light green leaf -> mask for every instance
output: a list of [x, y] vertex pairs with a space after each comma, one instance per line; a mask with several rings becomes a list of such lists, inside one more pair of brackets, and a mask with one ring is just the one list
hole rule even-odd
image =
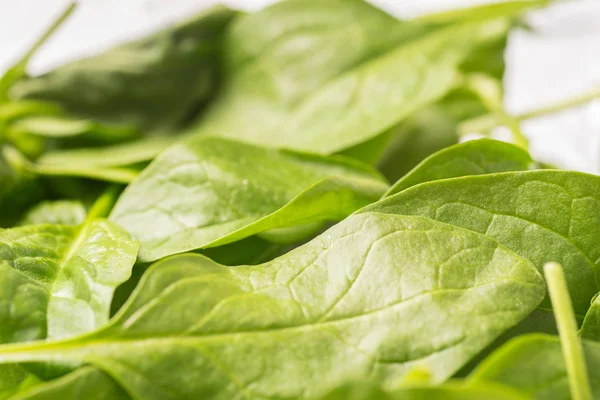
[[24, 135], [32, 135], [50, 138], [67, 138], [85, 135], [86, 138], [93, 139], [105, 142], [118, 142], [133, 138], [137, 135], [136, 130], [127, 125], [122, 126], [116, 125], [104, 125], [95, 121], [86, 119], [75, 119], [63, 116], [30, 116], [19, 120], [9, 125], [6, 134], [8, 138]]
[[458, 381], [452, 381], [440, 386], [434, 387], [414, 387], [406, 388], [390, 391], [385, 391], [378, 386], [372, 383], [356, 383], [344, 385], [325, 396], [319, 398], [322, 400], [529, 400], [529, 397], [513, 389], [503, 386], [486, 382], [481, 384], [468, 384]]
[[142, 167], [137, 166], [121, 167], [84, 166], [55, 164], [40, 164], [32, 162], [17, 150], [14, 147], [6, 146], [2, 149], [2, 154], [14, 170], [21, 171], [22, 174], [45, 176], [70, 177], [78, 177], [117, 183], [129, 183], [137, 177]]
[[351, 216], [312, 241], [271, 262], [256, 266], [225, 267], [196, 254], [171, 257], [156, 264], [145, 275], [133, 296], [108, 326], [94, 333], [60, 342], [7, 345], [0, 347], [0, 363], [49, 361], [73, 364], [90, 363], [111, 375], [135, 398], [164, 400], [188, 398], [226, 399], [309, 398], [355, 378], [369, 376], [391, 386], [415, 366], [423, 365], [430, 370], [433, 383], [445, 380], [497, 336], [529, 314], [542, 299], [545, 291], [542, 279], [531, 263], [482, 235], [422, 218], [373, 213]]
[[111, 299], [115, 288], [130, 276], [132, 266], [135, 261], [138, 244], [130, 239], [127, 233], [110, 221], [99, 219], [93, 219], [78, 227], [62, 225], [43, 224], [0, 230], [0, 292], [2, 296], [0, 303], [0, 343], [33, 340], [48, 337], [59, 338], [89, 331], [105, 324], [108, 318]]
[[424, 160], [406, 175], [394, 184], [385, 195], [387, 197], [400, 192], [410, 187], [421, 183], [443, 179], [463, 176], [487, 174], [497, 172], [518, 171], [532, 169], [534, 162], [527, 152], [516, 146], [495, 140], [482, 139], [467, 142], [449, 147], [430, 156]]
[[457, 24], [436, 29], [426, 24], [415, 22], [401, 22], [362, 1], [330, 0], [289, 0], [269, 7], [256, 14], [242, 16], [234, 21], [225, 40], [227, 59], [227, 81], [217, 98], [190, 131], [197, 133], [230, 137], [261, 145], [327, 154], [338, 152], [372, 139], [388, 130], [418, 109], [439, 99], [455, 86], [459, 66], [474, 45], [506, 30], [507, 21], [488, 21], [481, 23]]
[[[536, 334], [524, 335], [514, 339], [498, 350], [480, 364], [470, 377], [473, 382], [497, 382], [520, 390], [536, 399], [543, 400], [570, 400], [569, 384], [559, 338], [555, 336]], [[600, 397], [600, 344], [589, 341], [583, 341], [583, 345], [594, 398]]]
[[187, 21], [165, 29], [145, 38], [121, 45], [95, 56], [78, 60], [63, 66], [43, 75], [18, 82], [10, 92], [12, 98], [45, 100], [56, 102], [72, 115], [80, 118], [101, 121], [106, 124], [127, 125], [144, 131], [175, 127], [195, 112], [211, 97], [218, 78], [218, 55], [222, 33], [236, 13], [224, 7], [215, 7]]
[[84, 222], [86, 215], [86, 210], [81, 202], [73, 200], [58, 200], [54, 201], [44, 201], [39, 203], [27, 212], [21, 220], [19, 225], [57, 224], [68, 225], [79, 225]]
[[[364, 209], [365, 213], [371, 211], [422, 216], [483, 233], [531, 261], [539, 270], [546, 262], [557, 261], [564, 267], [568, 287], [576, 315], [583, 316], [589, 307], [591, 299], [599, 290], [597, 282], [599, 278], [600, 249], [597, 244], [597, 239], [600, 235], [600, 177], [572, 171], [540, 170], [523, 172], [512, 172], [456, 178], [425, 183], [405, 190]], [[547, 298], [541, 308], [551, 308]]]
[[157, 137], [149, 137], [126, 143], [100, 147], [82, 148], [50, 151], [43, 154], [40, 158], [36, 160], [36, 163], [43, 167], [58, 167], [76, 170], [77, 169], [95, 167], [121, 167], [144, 162], [150, 161], [155, 158], [158, 154], [177, 141], [177, 138], [173, 137], [155, 136]]
[[224, 139], [196, 137], [177, 144], [165, 151], [143, 171], [139, 178], [126, 188], [113, 210], [110, 218], [131, 233], [141, 244], [139, 258], [143, 261], [152, 261], [172, 254], [230, 243], [252, 235], [279, 228], [296, 227], [305, 224], [340, 220], [356, 210], [378, 199], [387, 190], [387, 185], [373, 169], [358, 162], [340, 157], [323, 157], [263, 148]]
[[108, 376], [104, 373], [94, 368], [85, 367], [58, 379], [49, 382], [41, 383], [28, 390], [23, 390], [7, 400], [113, 400], [127, 400], [131, 398]]

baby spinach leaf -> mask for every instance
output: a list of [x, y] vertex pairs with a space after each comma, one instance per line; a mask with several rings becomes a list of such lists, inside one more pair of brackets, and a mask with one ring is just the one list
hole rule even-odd
[[5, 400], [11, 398], [12, 395], [20, 391], [25, 390], [41, 382], [33, 375], [28, 372], [21, 366], [13, 364], [0, 366], [0, 400]]
[[73, 200], [58, 200], [54, 201], [44, 201], [39, 203], [27, 212], [21, 220], [19, 225], [59, 224], [66, 225], [79, 225], [84, 222], [86, 215], [86, 210], [81, 202]]
[[92, 364], [112, 376], [135, 398], [167, 400], [185, 398], [308, 398], [359, 376], [371, 376], [389, 386], [417, 365], [426, 365], [434, 382], [443, 381], [503, 331], [524, 318], [542, 300], [545, 291], [542, 279], [531, 263], [480, 234], [419, 217], [367, 213], [350, 217], [310, 242], [271, 262], [256, 266], [225, 267], [199, 255], [183, 255], [171, 257], [156, 264], [145, 275], [134, 294], [108, 326], [90, 334], [58, 342], [5, 345], [0, 347], [0, 363], [46, 361]]
[[14, 147], [6, 146], [2, 149], [2, 154], [14, 170], [20, 171], [25, 174], [42, 176], [75, 177], [79, 177], [111, 182], [118, 183], [128, 183], [134, 180], [138, 175], [141, 169], [139, 166], [119, 167], [85, 166], [54, 164], [40, 164], [32, 162], [17, 150]]
[[[600, 235], [600, 177], [572, 171], [542, 170], [538, 171], [512, 172], [456, 178], [425, 183], [405, 190], [364, 209], [364, 211], [372, 211], [423, 216], [482, 233], [496, 240], [532, 262], [540, 269], [547, 262], [556, 261], [563, 265], [569, 290], [576, 314], [583, 316], [589, 307], [590, 301], [598, 291], [600, 249], [597, 245], [597, 239]], [[549, 309], [551, 304], [546, 300], [541, 307]]]
[[[498, 350], [480, 364], [469, 379], [479, 382], [496, 382], [513, 387], [524, 392], [535, 399], [544, 400], [566, 400], [570, 399], [568, 379], [560, 343], [558, 337], [538, 334], [524, 335], [514, 339]], [[594, 398], [600, 397], [600, 343], [583, 340], [583, 345]]]
[[108, 376], [104, 373], [96, 369], [88, 367], [83, 367], [63, 377], [49, 382], [39, 383], [34, 387], [27, 390], [23, 390], [7, 400], [54, 400], [58, 399], [63, 400], [127, 400], [131, 398]]
[[580, 335], [582, 338], [596, 341], [600, 341], [600, 302], [597, 294], [592, 301], [589, 309], [585, 315], [582, 326], [581, 325]]
[[216, 86], [218, 73], [218, 55], [222, 33], [236, 13], [224, 7], [216, 7], [183, 23], [167, 28], [148, 37], [119, 46], [99, 55], [78, 60], [40, 76], [17, 82], [9, 93], [13, 99], [32, 99], [52, 101], [57, 103], [74, 116], [81, 118], [98, 120], [108, 124], [127, 125], [144, 131], [155, 130], [177, 126], [202, 104], [210, 98]]
[[401, 22], [362, 1], [289, 0], [269, 7], [256, 14], [242, 16], [234, 21], [225, 39], [227, 79], [217, 98], [190, 131], [236, 138], [261, 145], [327, 154], [338, 152], [372, 139], [388, 130], [416, 110], [441, 98], [455, 85], [458, 67], [475, 44], [486, 40], [491, 33], [490, 22], [447, 25], [438, 29], [419, 22]]
[[179, 143], [164, 152], [142, 172], [139, 178], [127, 187], [112, 211], [110, 218], [131, 233], [141, 244], [139, 258], [143, 261], [151, 261], [173, 254], [201, 248], [218, 246], [236, 241], [252, 235], [279, 228], [295, 227], [305, 224], [340, 220], [356, 210], [378, 199], [388, 187], [372, 168], [355, 161], [339, 157], [322, 157], [264, 148], [225, 139], [196, 137]]
[[390, 391], [385, 391], [377, 385], [370, 383], [347, 384], [320, 398], [322, 400], [484, 400], [527, 400], [531, 398], [513, 389], [500, 385], [487, 382], [480, 384], [467, 384], [457, 381], [451, 382], [435, 387], [414, 387], [406, 388]]
[[66, 138], [80, 136], [84, 135], [88, 138], [103, 142], [123, 141], [137, 136], [136, 130], [127, 125], [106, 125], [87, 119], [75, 119], [62, 116], [30, 116], [19, 120], [11, 124], [7, 129], [6, 135], [10, 138], [11, 136], [32, 135], [49, 138]]
[[155, 136], [157, 137], [148, 137], [125, 143], [99, 147], [82, 148], [48, 151], [35, 161], [37, 164], [43, 167], [57, 167], [76, 170], [81, 168], [100, 167], [122, 167], [143, 162], [151, 161], [161, 152], [177, 141], [174, 137]]
[[495, 140], [483, 139], [466, 142], [449, 147], [432, 155], [424, 160], [406, 175], [394, 184], [388, 191], [385, 196], [390, 196], [412, 186], [422, 183], [436, 180], [463, 176], [487, 174], [497, 172], [517, 171], [530, 169], [534, 166], [534, 162], [527, 152], [516, 146]]
[[129, 277], [136, 255], [138, 244], [130, 239], [127, 233], [110, 221], [93, 218], [78, 226], [43, 224], [0, 230], [0, 291], [3, 295], [0, 310], [0, 342], [10, 342], [40, 339], [45, 337], [58, 338], [85, 332], [102, 325], [107, 321], [112, 294], [115, 288]]

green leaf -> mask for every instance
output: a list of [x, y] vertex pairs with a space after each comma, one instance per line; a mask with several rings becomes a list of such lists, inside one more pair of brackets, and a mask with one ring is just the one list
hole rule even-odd
[[237, 241], [249, 236], [279, 228], [296, 227], [304, 224], [340, 220], [356, 210], [378, 199], [388, 187], [372, 168], [352, 160], [339, 157], [324, 157], [263, 148], [224, 139], [196, 137], [179, 143], [164, 152], [142, 172], [138, 179], [127, 187], [112, 211], [110, 218], [131, 233], [141, 244], [139, 258], [143, 261], [150, 261], [174, 254], [201, 248], [218, 246]]
[[179, 125], [211, 97], [218, 80], [218, 55], [222, 33], [236, 13], [224, 7], [216, 7], [187, 21], [161, 31], [142, 39], [121, 45], [96, 56], [75, 61], [43, 75], [18, 82], [10, 92], [12, 98], [46, 100], [58, 103], [73, 116], [100, 121], [106, 124], [127, 125], [144, 131], [165, 129]]
[[19, 171], [23, 174], [58, 177], [78, 177], [117, 183], [128, 183], [133, 181], [139, 174], [142, 167], [137, 166], [119, 167], [85, 166], [54, 164], [40, 164], [32, 162], [15, 148], [6, 145], [2, 150], [1, 155], [6, 159], [13, 169]]
[[329, 0], [290, 0], [276, 4], [257, 13], [240, 17], [232, 24], [225, 41], [228, 80], [217, 98], [190, 131], [236, 138], [261, 145], [327, 154], [338, 152], [372, 139], [393, 127], [416, 110], [441, 98], [455, 85], [459, 66], [476, 43], [487, 40], [490, 34], [496, 35], [496, 25], [492, 22], [460, 24], [434, 29], [428, 24], [416, 22], [401, 22], [362, 1]]
[[172, 137], [156, 136], [158, 137], [149, 137], [130, 142], [108, 146], [49, 151], [43, 154], [40, 158], [36, 160], [37, 164], [43, 167], [60, 167], [64, 169], [76, 170], [81, 168], [102, 167], [122, 167], [143, 162], [151, 161], [161, 152], [171, 145], [176, 142], [176, 138]]
[[456, 177], [487, 174], [498, 172], [516, 171], [532, 169], [534, 162], [527, 152], [516, 146], [495, 140], [483, 139], [466, 142], [449, 147], [432, 155], [424, 160], [411, 171], [392, 186], [385, 195], [387, 197], [400, 192], [414, 185], [431, 181]]
[[18, 224], [21, 225], [56, 224], [69, 225], [79, 225], [84, 222], [86, 215], [86, 209], [80, 201], [70, 200], [58, 200], [54, 201], [44, 201], [39, 203], [28, 211]]
[[7, 400], [54, 400], [58, 399], [63, 400], [129, 400], [130, 398], [111, 378], [104, 373], [94, 368], [85, 367], [65, 376], [53, 381], [38, 384], [33, 388], [28, 390], [24, 390], [14, 396]]
[[593, 299], [591, 303], [590, 307], [586, 314], [580, 331], [580, 335], [582, 338], [596, 341], [600, 341], [600, 300], [596, 294]]
[[25, 390], [41, 382], [33, 375], [29, 373], [21, 366], [12, 364], [8, 365], [0, 365], [0, 400], [5, 400], [11, 398], [12, 395], [20, 391]]
[[414, 387], [406, 388], [390, 391], [385, 391], [378, 386], [372, 383], [356, 383], [344, 385], [325, 396], [320, 398], [322, 400], [484, 400], [529, 400], [529, 397], [513, 389], [496, 384], [487, 383], [477, 384], [468, 384], [458, 381], [452, 381], [437, 387]]
[[[365, 213], [371, 211], [422, 216], [483, 233], [531, 261], [539, 270], [547, 262], [555, 261], [563, 265], [575, 313], [582, 317], [589, 307], [590, 301], [599, 290], [597, 282], [599, 278], [600, 249], [597, 245], [597, 239], [600, 235], [600, 177], [572, 171], [540, 170], [539, 171], [511, 172], [456, 178], [425, 183], [405, 190], [364, 209]], [[547, 298], [541, 307], [549, 310], [550, 304]]]
[[50, 361], [70, 364], [89, 363], [107, 372], [134, 398], [165, 400], [187, 398], [309, 398], [355, 378], [368, 375], [390, 386], [418, 364], [430, 370], [433, 383], [445, 380], [502, 332], [528, 315], [544, 297], [543, 280], [531, 263], [482, 235], [422, 218], [373, 213], [351, 216], [312, 241], [271, 262], [256, 266], [225, 267], [196, 254], [171, 257], [156, 264], [146, 273], [135, 293], [108, 326], [93, 333], [61, 342], [6, 345], [0, 347], [0, 363]]
[[108, 319], [110, 304], [114, 289], [129, 277], [139, 244], [131, 240], [127, 233], [110, 221], [94, 218], [79, 226], [74, 226], [43, 224], [0, 230], [0, 291], [3, 295], [0, 305], [0, 343], [69, 336], [91, 330], [103, 325]]
[[12, 225], [21, 217], [22, 213], [42, 199], [44, 191], [38, 180], [32, 176], [23, 173], [10, 167], [1, 153], [0, 156], [0, 227], [6, 227]]
[[[483, 361], [473, 373], [470, 379], [476, 382], [497, 382], [518, 389], [539, 400], [570, 400], [569, 384], [561, 347], [560, 340], [555, 336], [533, 334], [531, 335], [524, 335], [514, 339], [498, 350], [487, 359]], [[600, 397], [600, 344], [589, 341], [583, 341], [583, 345], [594, 398]]]
[[136, 130], [126, 125], [121, 126], [117, 125], [105, 125], [92, 120], [82, 119], [75, 119], [62, 116], [30, 116], [19, 120], [11, 124], [7, 129], [6, 134], [8, 138], [24, 135], [32, 135], [50, 138], [66, 138], [80, 136], [84, 135], [88, 138], [105, 142], [122, 141], [133, 138], [137, 135]]

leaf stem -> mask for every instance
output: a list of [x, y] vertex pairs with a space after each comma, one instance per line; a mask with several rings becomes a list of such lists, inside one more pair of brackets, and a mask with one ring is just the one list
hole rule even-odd
[[69, 3], [69, 4], [58, 17], [46, 30], [38, 39], [32, 46], [29, 50], [21, 59], [18, 63], [27, 63], [33, 55], [52, 35], [64, 22], [71, 15], [75, 8], [77, 3], [73, 1]]
[[519, 120], [524, 120], [531, 119], [559, 112], [571, 108], [586, 104], [600, 97], [600, 87], [592, 91], [551, 105], [534, 110], [524, 113], [518, 114], [515, 118]]
[[4, 101], [8, 100], [8, 91], [13, 84], [24, 76], [26, 75], [26, 68], [30, 59], [35, 53], [64, 22], [72, 13], [76, 6], [77, 2], [70, 2], [66, 8], [21, 58], [0, 77], [0, 101]]
[[508, 113], [504, 109], [501, 83], [496, 79], [484, 74], [471, 74], [466, 76], [465, 81], [465, 86], [481, 99], [481, 101], [490, 112], [490, 118], [509, 128], [513, 136], [514, 143], [519, 146], [527, 150], [528, 148], [528, 140], [522, 132], [520, 126], [520, 121]]
[[[521, 124], [524, 121], [560, 112], [572, 108], [586, 104], [596, 99], [600, 98], [600, 87], [594, 90], [563, 101], [523, 113], [517, 114], [510, 117]], [[459, 125], [459, 133], [464, 134], [475, 132], [487, 132], [496, 127], [506, 123], [498, 115], [491, 113], [486, 115], [468, 120]]]
[[565, 364], [570, 385], [571, 396], [573, 400], [593, 400], [582, 346], [577, 334], [577, 326], [562, 267], [558, 263], [552, 262], [544, 265], [544, 272], [557, 324]]

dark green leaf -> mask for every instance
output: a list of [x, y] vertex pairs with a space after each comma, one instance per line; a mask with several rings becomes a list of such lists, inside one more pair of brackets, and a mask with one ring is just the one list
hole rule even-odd
[[165, 29], [148, 37], [119, 46], [96, 56], [75, 61], [46, 74], [18, 82], [10, 92], [14, 99], [36, 99], [56, 102], [71, 114], [80, 118], [97, 120], [108, 124], [127, 125], [143, 130], [157, 130], [177, 126], [212, 95], [218, 80], [218, 55], [222, 33], [236, 13], [223, 7], [216, 7], [186, 22]]
[[17, 365], [9, 364], [9, 365], [0, 365], [0, 400], [5, 400], [11, 398], [12, 395], [16, 393], [27, 389], [39, 383], [39, 380], [33, 375], [29, 373], [23, 368]]
[[600, 300], [597, 294], [593, 299], [591, 303], [590, 307], [586, 314], [580, 331], [580, 335], [582, 338], [596, 341], [600, 341]]

